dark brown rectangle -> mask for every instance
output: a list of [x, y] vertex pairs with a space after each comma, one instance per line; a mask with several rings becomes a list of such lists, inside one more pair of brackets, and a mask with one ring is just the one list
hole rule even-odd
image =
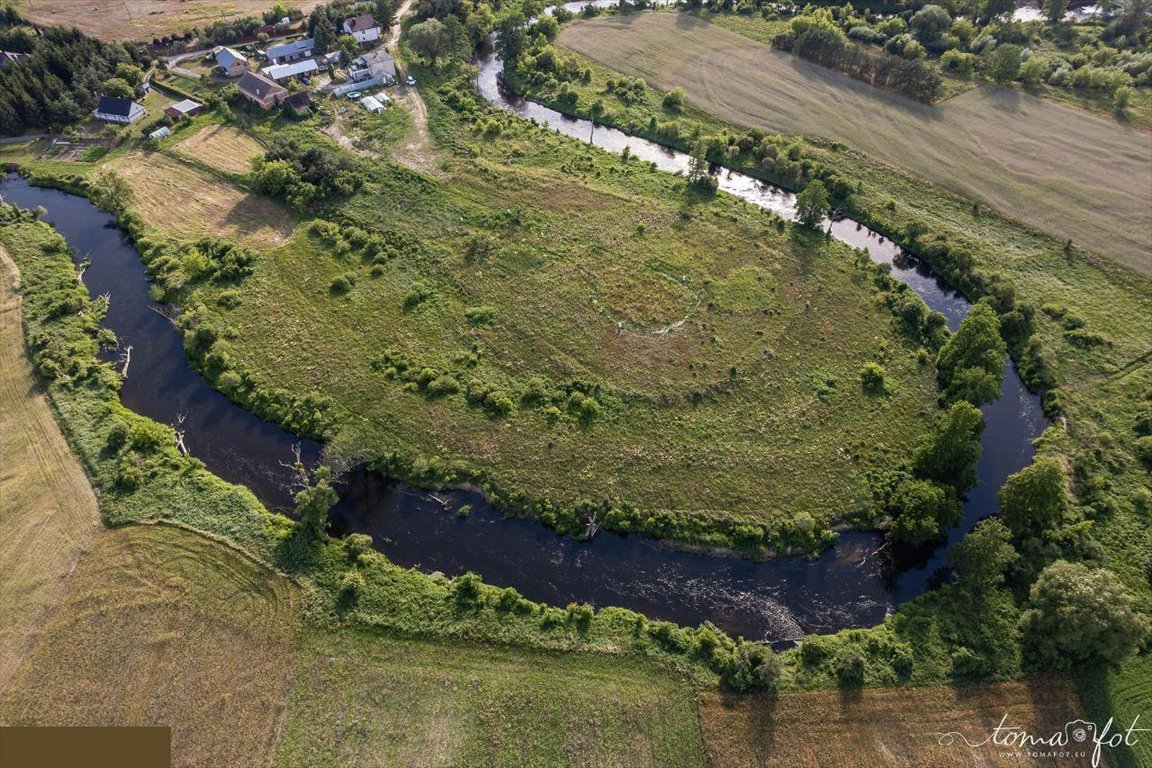
[[171, 768], [171, 729], [166, 727], [1, 727], [0, 732], [0, 768]]

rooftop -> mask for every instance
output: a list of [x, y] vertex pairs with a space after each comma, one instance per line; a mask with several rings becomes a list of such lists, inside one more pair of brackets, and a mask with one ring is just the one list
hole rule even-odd
[[143, 107], [129, 99], [109, 96], [102, 96], [95, 111], [106, 114], [128, 117], [136, 110], [143, 110]]
[[270, 95], [287, 94], [287, 89], [262, 75], [247, 71], [237, 83], [237, 88], [243, 93], [261, 100], [265, 99]]
[[313, 49], [315, 45], [313, 38], [307, 38], [302, 40], [271, 46], [267, 49], [266, 55], [270, 59], [292, 56], [298, 54], [302, 54]]

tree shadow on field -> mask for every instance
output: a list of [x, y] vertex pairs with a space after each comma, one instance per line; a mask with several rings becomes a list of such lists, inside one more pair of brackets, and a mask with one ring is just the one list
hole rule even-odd
[[[1132, 722], [1121, 718], [1114, 708], [1114, 698], [1116, 694], [1114, 690], [1115, 680], [1108, 675], [1108, 668], [1103, 665], [1086, 667], [1077, 671], [1074, 678], [1074, 684], [1082, 709], [1082, 717], [1102, 729], [1109, 719], [1113, 719], [1113, 725], [1104, 739], [1108, 744], [1107, 739], [1117, 733], [1123, 734]], [[1122, 738], [1117, 746], [1106, 746], [1102, 748], [1106, 764], [1114, 768], [1138, 768], [1137, 757]], [[1142, 713], [1139, 727], [1149, 727]], [[1043, 689], [1037, 695], [1043, 695]]]
[[[747, 743], [755, 758], [755, 765], [767, 765], [779, 750], [777, 727], [777, 713], [780, 702], [777, 694], [767, 692], [763, 693], [721, 693], [720, 698], [721, 707], [733, 713], [733, 717], [743, 720], [743, 727], [726, 729], [737, 739], [747, 739]], [[778, 735], [782, 737], [787, 735], [785, 731]]]

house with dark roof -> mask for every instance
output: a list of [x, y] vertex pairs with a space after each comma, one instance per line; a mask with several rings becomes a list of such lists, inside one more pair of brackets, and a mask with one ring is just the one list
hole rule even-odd
[[312, 56], [315, 46], [314, 39], [309, 38], [301, 40], [270, 46], [266, 52], [267, 59], [273, 64], [281, 64], [295, 61]]
[[96, 119], [123, 124], [129, 124], [143, 117], [146, 113], [145, 107], [129, 99], [107, 96], [102, 96], [96, 108], [92, 114]]
[[225, 76], [230, 77], [236, 77], [240, 76], [249, 69], [248, 59], [233, 49], [226, 47], [221, 47], [215, 51], [215, 58], [218, 66]]
[[288, 95], [288, 90], [277, 83], [259, 74], [248, 71], [243, 75], [236, 85], [241, 95], [255, 103], [263, 109], [267, 110], [279, 105]]
[[343, 33], [353, 36], [360, 43], [371, 42], [379, 39], [381, 32], [379, 24], [371, 13], [349, 18], [343, 22]]
[[284, 102], [287, 107], [296, 115], [303, 115], [308, 113], [313, 106], [314, 102], [310, 94], [304, 90], [290, 95]]

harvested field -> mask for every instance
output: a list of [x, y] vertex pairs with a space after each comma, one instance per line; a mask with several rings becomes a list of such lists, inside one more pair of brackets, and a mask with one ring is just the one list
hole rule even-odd
[[208, 125], [179, 142], [175, 147], [178, 151], [229, 173], [246, 174], [251, 171], [250, 161], [254, 157], [263, 153], [264, 147], [248, 134], [233, 127], [217, 125]]
[[839, 141], [989, 205], [1036, 228], [1079, 243], [1145, 274], [1152, 274], [1152, 134], [1074, 108], [1033, 97], [1010, 88], [980, 87], [933, 107], [909, 101], [684, 14], [660, 12], [602, 18], [565, 25], [560, 42], [619, 71], [644, 78], [664, 89], [683, 87], [690, 103], [729, 122], [785, 133], [817, 135]]
[[[85, 32], [105, 40], [129, 40], [150, 41], [154, 37], [183, 31], [191, 27], [226, 19], [257, 15], [274, 4], [265, 0], [17, 0], [17, 6], [24, 16], [37, 23], [78, 27]], [[318, 4], [318, 0], [304, 0], [288, 5], [300, 8], [306, 14]]]
[[1083, 717], [1074, 686], [1068, 681], [1034, 681], [1027, 683], [1003, 683], [955, 688], [947, 687], [815, 691], [784, 694], [778, 697], [702, 695], [700, 711], [701, 725], [710, 764], [727, 768], [809, 767], [878, 768], [885, 766], [932, 766], [938, 768], [969, 766], [1089, 766], [1092, 748], [1068, 748], [1073, 757], [1037, 759], [1027, 753], [994, 746], [970, 747], [959, 737], [951, 745], [940, 745], [941, 735], [956, 731], [976, 743], [988, 737], [1006, 714], [1010, 725], [1021, 727], [1033, 735], [1047, 737]]
[[33, 645], [38, 633], [64, 594], [67, 578], [103, 528], [97, 503], [86, 476], [60, 432], [25, 354], [21, 326], [21, 300], [15, 289], [20, 276], [4, 247], [0, 244], [0, 425], [0, 559], [3, 566], [0, 584], [0, 696]]
[[217, 766], [266, 765], [291, 680], [300, 600], [294, 584], [215, 541], [168, 526], [146, 526], [107, 531], [70, 578], [66, 597], [27, 662], [20, 668], [0, 706], [0, 722], [6, 725], [69, 726], [171, 725], [174, 760], [180, 765]]
[[149, 223], [163, 228], [167, 233], [182, 237], [219, 236], [237, 240], [253, 247], [266, 249], [281, 246], [291, 235], [296, 224], [286, 210], [268, 199], [248, 193], [208, 174], [158, 153], [144, 155], [133, 153], [115, 163], [114, 167], [130, 184], [134, 192], [133, 206]]
[[409, 641], [368, 633], [346, 631], [341, 633], [305, 633], [296, 682], [274, 763], [281, 766], [398, 766], [486, 766], [674, 768], [704, 765], [692, 688], [684, 679], [636, 660], [589, 654], [551, 654], [511, 648]]

